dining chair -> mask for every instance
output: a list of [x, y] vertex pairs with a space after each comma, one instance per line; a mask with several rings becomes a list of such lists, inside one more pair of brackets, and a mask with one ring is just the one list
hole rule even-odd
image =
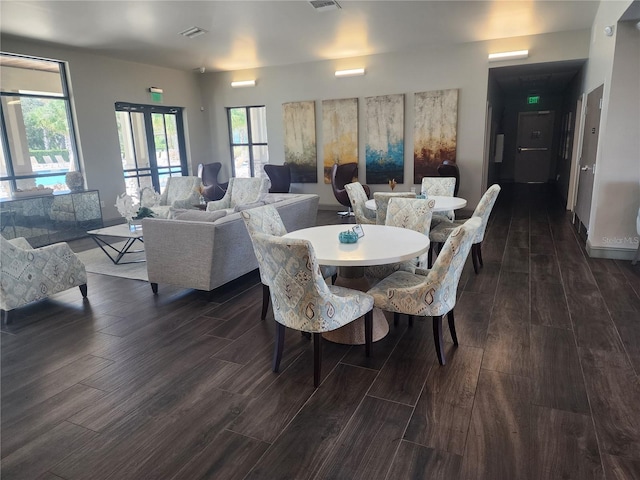
[[[255, 249], [254, 236], [257, 233], [279, 236], [285, 235], [287, 231], [278, 211], [273, 205], [269, 204], [263, 206], [254, 208], [240, 212], [250, 237], [257, 257], [257, 253]], [[263, 293], [261, 319], [264, 320], [268, 311], [270, 296], [269, 289], [270, 277], [265, 276], [262, 267], [259, 270], [263, 287]], [[334, 284], [337, 277], [337, 268], [334, 266], [321, 266], [323, 278], [331, 277]]]
[[[396, 197], [390, 199], [387, 210], [386, 223], [384, 225], [410, 229], [428, 236], [432, 217], [435, 200], [430, 200]], [[386, 277], [396, 271], [400, 270], [414, 272], [417, 267], [427, 268], [428, 262], [428, 254], [426, 253], [417, 258], [409, 261], [391, 264], [370, 266], [365, 268], [365, 273], [366, 277], [381, 279]]]
[[369, 199], [363, 185], [358, 182], [354, 182], [344, 185], [351, 203], [355, 218], [357, 224], [376, 224], [376, 213], [366, 207], [365, 202]]
[[370, 357], [372, 347], [373, 299], [370, 295], [359, 291], [337, 286], [328, 286], [323, 278], [311, 243], [307, 240], [284, 238], [255, 232], [253, 236], [254, 246], [262, 274], [270, 279], [270, 292], [276, 324], [276, 336], [272, 367], [274, 372], [278, 372], [283, 350], [286, 327], [312, 334], [314, 342], [314, 388], [319, 386], [321, 375], [321, 333], [337, 329], [364, 316], [365, 330], [365, 354]]
[[366, 293], [374, 297], [374, 306], [393, 313], [395, 324], [400, 313], [409, 315], [411, 325], [413, 316], [432, 317], [434, 342], [439, 365], [445, 365], [446, 361], [443, 347], [442, 328], [442, 318], [446, 313], [453, 344], [458, 347], [458, 341], [455, 329], [454, 309], [456, 301], [458, 282], [475, 235], [482, 222], [480, 218], [474, 217], [454, 229], [447, 239], [431, 270], [416, 269], [416, 273], [398, 271], [385, 278]]
[[[431, 195], [436, 196], [454, 196], [456, 181], [455, 177], [422, 177], [421, 192], [426, 192], [427, 196]], [[433, 226], [445, 220], [455, 221], [455, 215], [453, 210], [446, 211], [434, 214], [432, 221]]]
[[[481, 248], [489, 218], [501, 188], [498, 184], [493, 184], [484, 194], [473, 213], [472, 218], [480, 218], [481, 222], [481, 226], [476, 233], [471, 248], [473, 265], [475, 273], [479, 274], [479, 268], [483, 266], [482, 253]], [[432, 228], [429, 235], [431, 242], [430, 248], [434, 249], [438, 246], [444, 243], [453, 230], [464, 222], [463, 219], [451, 222], [442, 222]]]
[[379, 225], [385, 225], [386, 223], [387, 210], [389, 202], [391, 198], [415, 198], [417, 194], [410, 192], [374, 192], [374, 197], [376, 204], [376, 223]]

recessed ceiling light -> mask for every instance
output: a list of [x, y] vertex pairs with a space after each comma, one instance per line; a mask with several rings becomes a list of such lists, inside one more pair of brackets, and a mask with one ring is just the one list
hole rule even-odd
[[203, 34], [207, 33], [207, 31], [199, 27], [194, 26], [182, 32], [179, 34], [188, 38], [194, 38]]

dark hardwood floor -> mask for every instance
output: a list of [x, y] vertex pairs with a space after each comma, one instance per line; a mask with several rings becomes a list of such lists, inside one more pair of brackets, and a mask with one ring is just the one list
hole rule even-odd
[[[564, 210], [542, 186], [504, 187], [491, 219], [483, 249], [484, 267], [476, 276], [469, 261], [460, 282], [456, 316], [459, 347], [446, 343], [447, 366], [437, 365], [430, 322], [418, 319], [408, 328], [406, 317], [374, 346], [373, 356], [366, 359], [363, 348], [324, 343], [322, 384], [314, 392], [312, 342], [289, 330], [279, 375], [270, 372], [275, 322], [271, 313], [260, 322], [261, 288], [257, 271], [218, 289], [211, 294], [162, 286], [157, 297], [146, 282], [89, 274], [89, 298], [84, 304], [77, 288], [15, 312], [13, 324], [2, 328], [1, 342], [1, 479], [189, 479], [392, 479], [640, 479], [640, 269], [627, 262], [588, 258]], [[335, 212], [320, 211], [318, 223], [337, 223]], [[76, 250], [92, 246], [85, 240], [71, 243]]]

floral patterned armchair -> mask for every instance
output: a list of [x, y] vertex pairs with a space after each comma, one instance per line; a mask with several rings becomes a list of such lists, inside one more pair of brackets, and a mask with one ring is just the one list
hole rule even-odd
[[223, 198], [219, 200], [207, 203], [207, 211], [213, 211], [223, 209], [232, 210], [236, 207], [255, 203], [261, 200], [268, 192], [270, 186], [270, 182], [269, 178], [263, 177], [242, 178], [236, 177], [232, 177], [229, 181], [228, 187]]
[[410, 315], [410, 325], [413, 316], [432, 317], [434, 338], [437, 356], [440, 364], [445, 365], [442, 332], [442, 316], [447, 314], [449, 326], [454, 345], [458, 346], [453, 311], [456, 301], [458, 283], [474, 237], [482, 221], [475, 216], [451, 232], [432, 269], [428, 270], [417, 269], [415, 274], [402, 271], [395, 272], [381, 281], [366, 293], [373, 296], [376, 307], [393, 312], [396, 323], [399, 313]]
[[273, 361], [273, 371], [278, 372], [284, 344], [285, 327], [313, 334], [314, 343], [314, 387], [319, 386], [321, 374], [321, 333], [337, 329], [365, 315], [366, 356], [370, 355], [372, 340], [373, 298], [366, 293], [342, 287], [328, 286], [322, 277], [311, 243], [305, 240], [284, 238], [258, 233], [254, 233], [253, 238], [256, 253], [262, 276], [271, 279], [270, 290], [276, 324], [276, 340]]
[[80, 288], [83, 297], [87, 297], [87, 277], [84, 265], [66, 243], [59, 243], [33, 249], [26, 239], [21, 237], [10, 240], [0, 236], [0, 308], [3, 322], [9, 323], [9, 311], [76, 286]]

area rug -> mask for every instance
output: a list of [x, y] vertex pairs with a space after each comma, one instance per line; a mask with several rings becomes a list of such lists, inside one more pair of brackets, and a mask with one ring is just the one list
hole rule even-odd
[[[136, 263], [114, 264], [98, 246], [94, 248], [76, 254], [84, 264], [87, 272], [139, 280], [148, 281], [146, 262]], [[139, 253], [126, 254], [123, 261], [128, 261], [144, 259], [144, 252]], [[143, 245], [140, 241], [133, 245], [132, 249], [139, 250]], [[123, 242], [113, 244], [116, 248], [121, 249], [125, 243]]]

